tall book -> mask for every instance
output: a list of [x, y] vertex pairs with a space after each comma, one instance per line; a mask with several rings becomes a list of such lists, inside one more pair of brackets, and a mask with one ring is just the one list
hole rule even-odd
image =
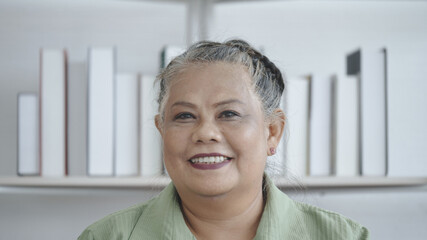
[[337, 176], [355, 176], [359, 175], [360, 171], [359, 167], [360, 163], [359, 158], [359, 133], [358, 100], [358, 79], [355, 77], [341, 76], [334, 78], [334, 92], [333, 90], [334, 106], [333, 112], [334, 114], [333, 120], [334, 148], [333, 156], [334, 174]]
[[87, 173], [87, 98], [87, 89], [88, 85], [87, 76], [87, 65], [83, 62], [70, 62], [68, 69], [68, 125], [67, 139], [68, 145], [68, 172], [69, 176], [85, 176]]
[[332, 77], [325, 75], [312, 75], [310, 78], [310, 93], [309, 128], [309, 175], [314, 176], [326, 176], [331, 175], [332, 171], [331, 155], [332, 143], [332, 135], [331, 133], [332, 129], [331, 125], [332, 113], [331, 105], [332, 107]]
[[59, 177], [67, 175], [67, 145], [66, 141], [67, 119], [67, 105], [66, 100], [67, 88], [66, 84], [67, 70], [67, 56], [65, 50], [53, 49], [41, 49], [40, 54], [40, 103], [40, 148], [41, 170], [41, 175], [51, 177]]
[[360, 91], [359, 94], [360, 134], [361, 156], [361, 174], [369, 176], [385, 176], [387, 172], [387, 145], [386, 90], [386, 58], [385, 49], [375, 49], [363, 48], [352, 53], [347, 56], [347, 75], [357, 76]]
[[40, 175], [39, 150], [39, 127], [38, 123], [39, 119], [38, 106], [38, 99], [36, 93], [19, 93], [18, 96], [18, 175], [24, 176], [27, 175]]
[[87, 159], [88, 163], [88, 175], [93, 176], [112, 176], [114, 172], [113, 167], [114, 129], [114, 88], [115, 66], [115, 48], [90, 48], [88, 54], [88, 141], [88, 155]]
[[390, 45], [387, 49], [388, 83], [388, 95], [389, 105], [388, 116], [389, 130], [388, 134], [389, 140], [388, 157], [388, 175], [394, 177], [427, 177], [427, 127], [426, 123], [427, 115], [427, 96], [426, 92], [427, 86], [427, 46], [424, 41], [419, 43]]
[[155, 116], [158, 112], [158, 106], [156, 93], [158, 93], [157, 85], [154, 85], [155, 77], [147, 75], [142, 75], [140, 81], [140, 111], [141, 115], [140, 118], [140, 129], [141, 131], [140, 135], [141, 139], [140, 144], [140, 159], [141, 157], [140, 171], [142, 176], [157, 176], [162, 174], [163, 170], [163, 164], [161, 142], [161, 137], [155, 125]]
[[308, 165], [309, 135], [308, 129], [309, 131], [309, 102], [310, 98], [309, 91], [309, 79], [306, 77], [301, 77], [299, 78], [292, 78], [288, 80], [285, 94], [285, 110], [287, 118], [287, 124], [289, 131], [287, 136], [286, 159], [286, 164], [288, 175], [301, 177], [307, 175]]
[[115, 119], [115, 128], [116, 132], [115, 137], [115, 149], [114, 153], [115, 175], [118, 176], [133, 176], [138, 175], [139, 171], [138, 151], [139, 143], [139, 83], [138, 74], [129, 74], [121, 73], [116, 75]]

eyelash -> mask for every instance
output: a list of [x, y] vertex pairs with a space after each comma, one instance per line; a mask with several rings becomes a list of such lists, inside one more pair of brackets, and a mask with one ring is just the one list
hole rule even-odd
[[[219, 118], [231, 119], [235, 117], [239, 117], [240, 116], [237, 112], [229, 110], [225, 110], [227, 111], [224, 111], [219, 114]], [[185, 112], [177, 114], [174, 118], [174, 120], [181, 120], [194, 119], [196, 118], [192, 113], [186, 112]]]
[[240, 116], [237, 112], [229, 110], [228, 110], [221, 112], [219, 116], [220, 116], [221, 119], [223, 117], [229, 119], [227, 118], [232, 118]]
[[174, 118], [174, 120], [183, 120], [191, 118], [195, 118], [193, 114], [186, 112], [181, 113], [177, 114]]

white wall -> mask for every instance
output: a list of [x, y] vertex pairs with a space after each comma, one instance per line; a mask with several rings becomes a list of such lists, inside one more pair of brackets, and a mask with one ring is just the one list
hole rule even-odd
[[147, 200], [154, 196], [159, 192], [152, 190], [127, 190], [123, 189], [119, 190], [91, 189], [37, 189], [37, 190], [26, 188], [20, 189], [0, 187], [0, 239], [17, 240], [29, 239], [33, 240], [76, 239], [85, 228], [95, 221], [114, 212]]
[[[118, 1], [96, 0], [88, 1], [18, 0], [12, 1], [0, 0], [0, 175], [14, 175], [16, 171], [16, 94], [20, 91], [38, 91], [38, 52], [40, 47], [64, 47], [68, 49], [70, 62], [81, 63], [85, 61], [87, 48], [93, 46], [116, 45], [118, 50], [118, 71], [156, 73], [159, 63], [159, 51], [164, 44], [185, 44], [185, 7], [181, 4], [160, 3], [153, 1]], [[267, 1], [269, 2], [222, 3], [215, 6], [213, 27], [210, 32], [211, 40], [222, 40], [234, 37], [244, 38], [256, 46], [262, 46], [267, 56], [277, 63], [287, 76], [293, 76], [310, 73], [333, 73], [344, 74], [345, 54], [363, 45], [386, 45], [400, 50], [409, 45], [416, 56], [419, 50], [427, 54], [427, 2], [423, 1]], [[150, 198], [157, 191], [128, 190], [54, 189], [0, 188], [0, 239], [73, 239], [90, 223], [107, 214]], [[427, 219], [427, 191], [425, 187], [417, 188], [329, 189], [290, 193], [294, 197], [344, 214], [366, 225], [371, 231], [373, 239], [423, 239], [427, 234], [425, 226]], [[399, 139], [390, 140], [396, 157], [413, 156], [415, 151], [425, 145], [427, 132], [422, 119], [427, 119], [426, 96], [427, 72], [416, 79], [404, 80], [398, 79], [390, 84], [390, 93], [396, 97], [392, 99], [392, 118], [390, 123]], [[402, 68], [398, 74], [405, 76], [406, 68]], [[414, 144], [407, 144], [409, 138]], [[413, 104], [416, 99], [421, 104]]]
[[263, 47], [267, 56], [277, 63], [287, 76], [305, 75], [309, 73], [332, 73], [345, 74], [345, 55], [364, 45], [375, 46], [417, 46], [426, 48], [427, 32], [427, 1], [250, 1], [249, 2], [225, 3], [217, 4], [214, 10], [214, 21], [210, 36], [213, 40], [222, 40], [235, 37], [246, 39], [254, 45]]

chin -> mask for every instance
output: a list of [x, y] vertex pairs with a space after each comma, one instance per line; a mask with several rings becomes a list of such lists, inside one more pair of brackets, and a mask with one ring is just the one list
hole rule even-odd
[[203, 183], [195, 185], [193, 182], [192, 186], [188, 186], [192, 189], [192, 191], [203, 197], [220, 197], [226, 194], [232, 190], [233, 188], [230, 182], [224, 184], [218, 183], [214, 183], [210, 182], [212, 183]]

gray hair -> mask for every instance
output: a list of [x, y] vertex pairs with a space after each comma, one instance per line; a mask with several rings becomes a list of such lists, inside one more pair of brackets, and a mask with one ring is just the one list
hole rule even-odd
[[161, 72], [157, 77], [156, 81], [160, 82], [160, 90], [158, 98], [159, 108], [159, 112], [163, 120], [165, 102], [167, 101], [170, 84], [174, 77], [192, 64], [222, 62], [241, 64], [247, 67], [251, 76], [253, 83], [255, 92], [261, 101], [264, 113], [266, 117], [271, 117], [276, 109], [280, 107], [280, 99], [285, 87], [281, 72], [268, 58], [252, 47], [246, 42], [242, 40], [230, 40], [223, 43], [208, 41], [202, 41], [190, 46], [187, 51], [173, 59]]

